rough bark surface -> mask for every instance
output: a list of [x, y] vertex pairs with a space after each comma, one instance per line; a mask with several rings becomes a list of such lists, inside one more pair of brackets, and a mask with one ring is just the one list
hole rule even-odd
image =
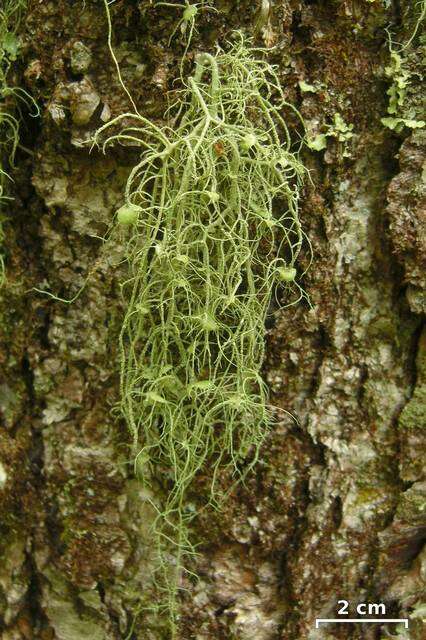
[[[304, 195], [301, 218], [314, 249], [314, 261], [304, 283], [314, 306], [285, 309], [268, 330], [265, 372], [278, 420], [265, 446], [256, 472], [233, 494], [221, 513], [204, 512], [197, 521], [193, 535], [202, 542], [196, 568], [201, 579], [182, 600], [181, 639], [298, 640], [386, 638], [393, 625], [346, 625], [315, 627], [315, 618], [336, 617], [338, 600], [347, 599], [353, 611], [358, 602], [386, 603], [387, 618], [410, 617], [409, 631], [397, 638], [421, 640], [426, 632], [418, 607], [426, 600], [426, 488], [425, 467], [426, 335], [422, 330], [426, 258], [425, 241], [424, 132], [405, 130], [400, 136], [383, 127], [379, 119], [386, 114], [388, 81], [383, 70], [389, 58], [384, 28], [393, 23], [401, 40], [412, 32], [416, 9], [414, 2], [349, 1], [280, 0], [261, 2], [223, 0], [214, 4], [220, 13], [202, 12], [188, 56], [188, 72], [194, 52], [225, 42], [233, 28], [242, 28], [272, 50], [288, 100], [298, 106], [313, 137], [339, 113], [355, 134], [343, 142], [329, 135], [326, 150], [303, 155], [312, 177]], [[105, 255], [100, 241], [123, 198], [123, 185], [137, 155], [132, 151], [90, 152], [85, 142], [104, 121], [129, 109], [107, 47], [107, 25], [102, 1], [31, 0], [23, 27], [24, 48], [16, 76], [41, 104], [42, 118], [24, 118], [15, 185], [16, 194], [6, 228], [7, 278], [0, 306], [0, 633], [3, 640], [159, 640], [168, 636], [158, 621], [137, 611], [153, 595], [151, 580], [150, 507], [129, 463], [130, 439], [123, 422], [111, 411], [118, 398], [117, 335], [122, 315], [118, 284], [124, 270], [119, 242]], [[118, 0], [112, 7], [115, 50], [124, 78], [143, 114], [160, 123], [185, 45], [185, 36], [178, 31], [169, 48], [168, 41], [180, 11], [137, 0]], [[409, 58], [414, 80], [410, 99], [414, 118], [422, 115], [415, 87], [421, 68], [420, 49]], [[32, 290], [37, 286], [71, 299], [91, 274], [87, 286], [73, 304], [62, 304]], [[316, 90], [300, 91], [301, 79]], [[194, 491], [205, 490], [202, 477]], [[297, 417], [296, 424], [280, 407]]]

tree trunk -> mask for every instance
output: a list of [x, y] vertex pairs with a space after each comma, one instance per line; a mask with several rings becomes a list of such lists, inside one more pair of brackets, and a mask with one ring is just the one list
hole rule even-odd
[[[183, 69], [190, 75], [195, 53], [226, 45], [232, 29], [240, 29], [270, 51], [269, 60], [277, 65], [286, 99], [301, 111], [312, 147], [301, 152], [309, 172], [301, 207], [302, 224], [313, 248], [313, 262], [302, 284], [312, 300], [280, 311], [268, 328], [264, 372], [276, 418], [254, 471], [233, 492], [220, 511], [203, 511], [193, 523], [193, 539], [201, 544], [193, 568], [200, 578], [181, 595], [179, 639], [293, 640], [384, 638], [396, 625], [347, 623], [314, 625], [317, 618], [336, 618], [346, 599], [350, 617], [409, 619], [409, 631], [399, 628], [398, 639], [424, 639], [426, 563], [425, 454], [426, 335], [422, 331], [426, 255], [420, 85], [422, 24], [414, 32], [423, 3], [371, 0], [242, 2], [221, 0], [214, 4], [219, 11], [200, 10]], [[131, 109], [107, 45], [108, 26], [102, 1], [30, 0], [21, 25], [22, 48], [13, 70], [13, 82], [35, 96], [42, 114], [34, 119], [22, 108], [13, 195], [5, 220], [6, 281], [1, 291], [0, 454], [0, 629], [3, 640], [158, 640], [169, 637], [164, 619], [140, 608], [157, 596], [152, 581], [151, 509], [145, 488], [134, 478], [127, 427], [113, 409], [119, 397], [118, 335], [124, 310], [119, 286], [127, 274], [119, 241], [102, 251], [102, 239], [121, 204], [126, 177], [140, 156], [136, 150], [113, 147], [104, 154], [86, 143], [102, 124]], [[160, 124], [189, 38], [181, 27], [167, 44], [183, 10], [145, 1], [117, 0], [111, 7], [114, 51], [125, 83], [144, 117]], [[384, 125], [393, 78], [383, 70], [391, 62], [385, 28], [389, 26], [399, 44], [412, 40], [402, 54], [408, 74], [395, 118], [410, 120], [398, 133]], [[34, 290], [43, 289], [69, 300], [85, 287], [69, 305]], [[382, 609], [356, 608], [361, 603], [385, 605]], [[202, 477], [194, 490], [205, 490]]]

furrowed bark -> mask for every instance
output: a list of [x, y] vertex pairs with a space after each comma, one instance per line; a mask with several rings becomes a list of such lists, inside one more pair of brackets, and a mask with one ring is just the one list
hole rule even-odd
[[[269, 47], [288, 100], [299, 108], [311, 139], [328, 131], [324, 150], [302, 152], [311, 177], [302, 199], [301, 218], [315, 255], [303, 284], [313, 303], [283, 310], [268, 329], [264, 371], [278, 417], [255, 472], [234, 492], [221, 513], [203, 512], [194, 524], [194, 537], [202, 543], [195, 568], [201, 579], [182, 599], [181, 638], [199, 640], [385, 639], [385, 626], [350, 624], [315, 628], [315, 618], [336, 618], [338, 600], [349, 600], [352, 613], [358, 603], [385, 603], [387, 618], [410, 618], [407, 639], [421, 640], [425, 629], [419, 611], [425, 588], [425, 435], [426, 343], [424, 329], [425, 251], [424, 130], [406, 128], [399, 135], [380, 123], [387, 111], [390, 80], [383, 71], [390, 59], [384, 28], [391, 23], [399, 43], [409, 40], [420, 8], [407, 0], [390, 6], [377, 0], [243, 2], [215, 2], [218, 13], [201, 10], [184, 69], [191, 74], [195, 54], [224, 42], [237, 27], [255, 36], [257, 44]], [[135, 148], [90, 152], [87, 140], [105, 121], [130, 109], [107, 46], [107, 26], [103, 2], [31, 2], [21, 28], [23, 48], [14, 72], [15, 80], [38, 100], [43, 115], [36, 120], [23, 111], [12, 204], [5, 224], [6, 280], [0, 298], [0, 630], [3, 640], [103, 640], [168, 638], [163, 621], [137, 611], [153, 597], [151, 523], [153, 516], [145, 491], [133, 476], [129, 433], [113, 408], [118, 399], [118, 334], [123, 313], [119, 284], [127, 274], [120, 242], [102, 252], [102, 238], [122, 200], [126, 179], [139, 154]], [[167, 43], [182, 10], [123, 0], [111, 5], [115, 51], [124, 79], [141, 113], [160, 126], [187, 39], [179, 29], [169, 48]], [[419, 93], [421, 46], [415, 45], [409, 51], [410, 86], [404, 103], [414, 120], [423, 117]], [[63, 304], [33, 290], [41, 288], [71, 299], [91, 274], [86, 288], [72, 304]], [[208, 479], [200, 476], [193, 493], [207, 491]], [[340, 129], [336, 114], [353, 130]]]

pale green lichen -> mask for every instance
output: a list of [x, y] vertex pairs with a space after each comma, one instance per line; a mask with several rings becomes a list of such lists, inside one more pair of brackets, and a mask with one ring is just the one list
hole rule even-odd
[[[187, 530], [198, 509], [188, 508], [187, 496], [196, 477], [209, 474], [210, 491], [205, 502], [219, 506], [223, 498], [219, 477], [228, 470], [237, 483], [254, 465], [271, 422], [267, 388], [260, 374], [264, 354], [265, 320], [274, 294], [279, 304], [294, 304], [305, 296], [295, 267], [304, 238], [298, 215], [299, 192], [305, 170], [292, 148], [288, 128], [280, 112], [287, 107], [298, 112], [285, 101], [275, 70], [264, 59], [264, 50], [248, 48], [241, 33], [237, 33], [228, 51], [197, 56], [195, 75], [188, 79], [177, 103], [166, 113], [168, 125], [159, 127], [136, 112], [123, 114], [98, 130], [93, 141], [106, 149], [114, 143], [138, 145], [143, 151], [126, 184], [125, 203], [116, 214], [120, 228], [129, 230], [125, 254], [129, 264], [129, 276], [122, 286], [126, 312], [120, 337], [121, 361], [121, 410], [133, 435], [136, 474], [146, 486], [162, 485], [167, 498], [151, 502], [157, 514], [154, 529], [157, 551], [156, 583], [164, 601], [150, 608], [167, 612], [173, 638], [178, 624], [177, 595], [192, 574], [189, 562], [195, 550]], [[113, 130], [122, 123], [121, 132]]]
[[388, 99], [387, 116], [381, 119], [383, 125], [399, 133], [405, 128], [422, 128], [426, 125], [426, 121], [416, 117], [416, 112], [407, 99], [407, 92], [412, 89], [414, 82], [414, 74], [409, 62], [410, 53], [424, 23], [426, 14], [426, 0], [415, 3], [418, 12], [415, 24], [411, 35], [405, 44], [397, 46], [388, 30], [388, 43], [390, 54], [390, 62], [385, 68], [385, 74], [391, 83], [387, 91]]
[[8, 183], [12, 180], [9, 172], [14, 163], [15, 155], [19, 140], [19, 122], [15, 114], [16, 101], [33, 106], [36, 111], [36, 106], [33, 100], [24, 89], [10, 85], [9, 77], [11, 68], [18, 55], [20, 47], [20, 42], [17, 32], [23, 12], [27, 5], [27, 0], [3, 0], [2, 7], [0, 11], [0, 287], [3, 283], [5, 276], [5, 265], [2, 245], [4, 240], [3, 223], [7, 217], [5, 205], [13, 199], [7, 192]]
[[206, 10], [218, 11], [207, 2], [191, 3], [185, 0], [185, 4], [164, 2], [156, 2], [154, 6], [156, 7], [165, 6], [174, 9], [182, 9], [181, 17], [178, 21], [172, 33], [169, 38], [169, 46], [179, 28], [184, 37], [186, 35], [186, 44], [185, 53], [186, 53], [190, 45], [193, 35], [196, 30], [196, 19], [200, 11]]
[[197, 17], [201, 11], [208, 10], [217, 12], [216, 8], [203, 0], [198, 3], [191, 3], [187, 0], [185, 0], [185, 4], [164, 2], [156, 2], [155, 7], [163, 6], [181, 10], [181, 17], [177, 22], [169, 38], [168, 44], [170, 45], [178, 30], [180, 30], [186, 41], [185, 48], [182, 58], [181, 57], [180, 69], [181, 79], [183, 72], [183, 65], [189, 48], [194, 34], [198, 31], [196, 25]]
[[333, 123], [325, 126], [326, 130], [324, 133], [320, 133], [313, 137], [308, 136], [307, 145], [311, 150], [320, 151], [327, 147], [327, 138], [333, 138], [342, 144], [343, 151], [342, 153], [343, 157], [349, 157], [350, 153], [348, 147], [348, 143], [353, 137], [353, 124], [346, 123], [340, 113], [336, 112], [333, 116]]
[[303, 80], [300, 80], [298, 84], [302, 93], [308, 92], [315, 93], [318, 91], [318, 88], [313, 85], [308, 83]]

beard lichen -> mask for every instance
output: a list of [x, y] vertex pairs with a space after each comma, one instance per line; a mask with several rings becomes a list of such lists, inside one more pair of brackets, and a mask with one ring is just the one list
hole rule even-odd
[[122, 285], [125, 313], [119, 340], [121, 357], [120, 408], [133, 438], [135, 474], [146, 487], [162, 486], [163, 499], [151, 499], [156, 516], [153, 527], [157, 561], [154, 582], [162, 596], [159, 605], [144, 608], [167, 614], [172, 637], [176, 637], [179, 616], [177, 595], [194, 575], [190, 568], [195, 549], [188, 527], [201, 505], [201, 496], [192, 497], [198, 507], [189, 508], [189, 493], [196, 477], [208, 475], [210, 488], [203, 504], [219, 507], [227, 492], [219, 483], [225, 472], [237, 483], [253, 468], [272, 422], [267, 388], [261, 374], [265, 345], [265, 322], [274, 297], [281, 306], [294, 304], [305, 296], [296, 267], [304, 236], [298, 216], [299, 193], [305, 170], [291, 144], [288, 127], [282, 113], [287, 107], [299, 119], [299, 113], [285, 101], [275, 69], [264, 58], [264, 50], [248, 47], [241, 33], [234, 34], [232, 46], [214, 56], [206, 52], [197, 56], [194, 75], [187, 80], [177, 102], [166, 112], [167, 125], [158, 126], [138, 113], [121, 114], [96, 132], [93, 142], [105, 150], [116, 143], [141, 147], [141, 158], [129, 175], [125, 191], [125, 201], [116, 214], [117, 226], [128, 235], [124, 250], [130, 274]]
[[37, 113], [37, 107], [31, 96], [21, 87], [11, 86], [10, 77], [11, 68], [19, 53], [20, 43], [17, 33], [23, 12], [27, 5], [27, 0], [3, 0], [0, 12], [0, 286], [4, 283], [5, 275], [5, 264], [2, 244], [4, 240], [3, 224], [5, 217], [5, 205], [13, 199], [8, 193], [8, 185], [11, 181], [10, 170], [13, 166], [16, 152], [19, 141], [19, 122], [16, 112], [17, 106], [20, 102], [32, 107]]

